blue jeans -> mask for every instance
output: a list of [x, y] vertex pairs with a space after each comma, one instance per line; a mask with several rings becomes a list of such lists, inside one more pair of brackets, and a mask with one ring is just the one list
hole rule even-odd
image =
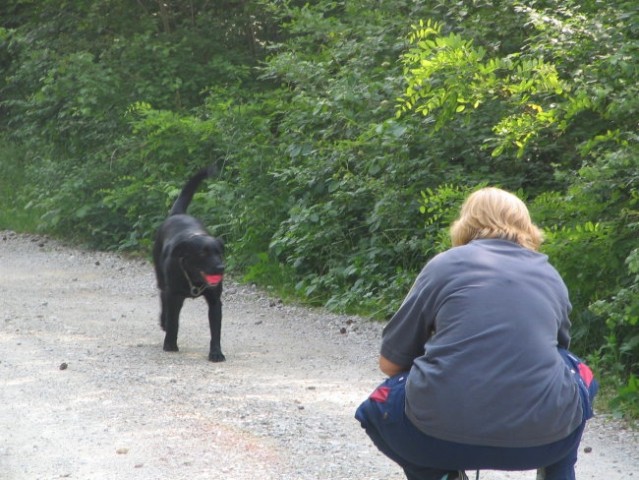
[[[440, 480], [445, 474], [463, 470], [491, 469], [496, 470], [528, 470], [544, 468], [546, 480], [575, 480], [574, 467], [576, 463], [579, 445], [586, 421], [592, 414], [590, 407], [597, 388], [597, 383], [593, 379], [590, 391], [581, 384], [579, 388], [584, 414], [582, 424], [566, 438], [547, 445], [523, 448], [494, 447], [462, 444], [438, 439], [425, 434], [414, 426], [407, 418], [404, 411], [406, 374], [400, 374], [386, 380], [357, 410], [355, 416], [378, 449], [388, 457], [402, 467], [408, 480]], [[566, 363], [570, 365], [570, 359], [560, 350]]]

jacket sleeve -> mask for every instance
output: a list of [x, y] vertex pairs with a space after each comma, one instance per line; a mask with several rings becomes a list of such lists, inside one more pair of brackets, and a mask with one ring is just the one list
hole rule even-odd
[[435, 323], [436, 305], [436, 288], [434, 280], [438, 276], [433, 273], [434, 268], [429, 263], [420, 273], [410, 291], [399, 308], [384, 329], [380, 354], [395, 364], [407, 367], [411, 366], [414, 359], [423, 355], [425, 344], [433, 332]]

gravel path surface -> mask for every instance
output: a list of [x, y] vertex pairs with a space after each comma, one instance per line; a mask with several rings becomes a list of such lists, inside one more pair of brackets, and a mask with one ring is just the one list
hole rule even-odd
[[[228, 282], [225, 286], [222, 346], [228, 361], [218, 364], [207, 362], [209, 334], [204, 300], [187, 301], [181, 319], [178, 354], [162, 352], [163, 333], [158, 324], [159, 303], [151, 264], [118, 256], [67, 248], [52, 240], [0, 231], [0, 480], [76, 479], [177, 480], [221, 479], [242, 480], [368, 479], [403, 480], [400, 469], [377, 452], [352, 416], [356, 407], [382, 379], [376, 365], [381, 325], [361, 319], [285, 305], [257, 290]], [[579, 479], [618, 480], [639, 477], [639, 435], [600, 415], [589, 424], [576, 472]], [[489, 472], [481, 472], [480, 479], [535, 479], [535, 472]]]

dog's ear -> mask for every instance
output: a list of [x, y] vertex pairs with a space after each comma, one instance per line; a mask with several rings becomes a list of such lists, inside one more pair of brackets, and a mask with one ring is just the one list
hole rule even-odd
[[207, 241], [201, 245], [200, 253], [209, 256], [220, 256], [224, 255], [224, 242], [220, 238], [214, 237], [210, 237]]

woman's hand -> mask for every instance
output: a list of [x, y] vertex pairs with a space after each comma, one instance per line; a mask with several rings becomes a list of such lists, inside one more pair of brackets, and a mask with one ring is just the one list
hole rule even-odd
[[379, 367], [382, 372], [388, 376], [391, 377], [403, 372], [407, 372], [411, 367], [402, 366], [392, 362], [384, 357], [385, 356], [380, 355], [379, 360]]

